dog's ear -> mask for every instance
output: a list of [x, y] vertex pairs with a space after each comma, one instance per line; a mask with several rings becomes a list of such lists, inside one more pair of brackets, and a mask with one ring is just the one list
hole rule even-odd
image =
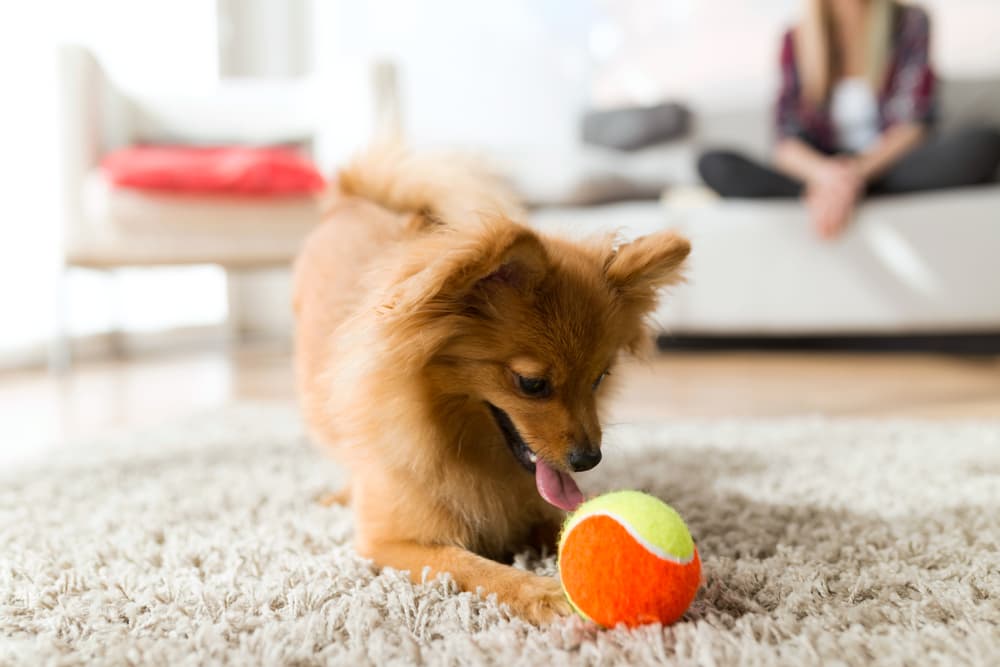
[[544, 278], [548, 265], [547, 253], [541, 241], [536, 234], [525, 228], [518, 228], [497, 235], [486, 242], [481, 254], [474, 252], [467, 272], [460, 271], [464, 276], [453, 284], [456, 296], [477, 292], [489, 293], [502, 289], [508, 289], [523, 293], [530, 293]]
[[609, 285], [629, 307], [647, 312], [655, 307], [658, 288], [679, 282], [683, 276], [682, 266], [690, 251], [690, 242], [671, 230], [642, 237], [618, 247], [605, 261], [605, 276]]
[[401, 312], [425, 308], [436, 310], [465, 304], [477, 297], [487, 299], [503, 290], [512, 290], [524, 294], [530, 293], [544, 277], [548, 266], [547, 254], [539, 237], [528, 228], [506, 221], [487, 222], [471, 231], [442, 231], [441, 244], [432, 246], [426, 264], [398, 283], [383, 311], [390, 310]]

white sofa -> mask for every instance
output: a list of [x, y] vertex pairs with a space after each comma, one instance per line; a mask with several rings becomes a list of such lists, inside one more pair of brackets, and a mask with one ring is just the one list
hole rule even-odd
[[[666, 332], [678, 335], [791, 335], [964, 333], [1000, 331], [1000, 182], [975, 188], [872, 199], [862, 205], [852, 226], [840, 240], [825, 243], [809, 230], [804, 209], [795, 201], [722, 200], [665, 196], [661, 202], [640, 202], [591, 207], [547, 206], [535, 212], [533, 222], [540, 228], [580, 234], [619, 228], [630, 237], [672, 225], [691, 237], [693, 248], [687, 284], [677, 287], [656, 318]], [[694, 107], [698, 127], [690, 140], [629, 156], [581, 150], [588, 172], [601, 169], [647, 179], [664, 175], [672, 182], [690, 186], [697, 184], [693, 166], [698, 152], [705, 147], [730, 146], [764, 158], [768, 150], [769, 100], [764, 96], [744, 106], [721, 111], [715, 106]], [[1000, 80], [945, 82], [942, 86], [941, 128], [945, 130], [970, 122], [1000, 125]], [[572, 179], [563, 173], [553, 190]], [[531, 169], [525, 169], [517, 180], [530, 180]]]

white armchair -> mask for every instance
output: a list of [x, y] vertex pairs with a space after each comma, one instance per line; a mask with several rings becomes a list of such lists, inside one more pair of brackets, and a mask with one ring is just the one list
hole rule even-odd
[[[64, 202], [64, 264], [67, 271], [75, 267], [113, 271], [119, 267], [214, 264], [224, 267], [231, 279], [237, 272], [289, 264], [306, 232], [319, 220], [319, 206], [313, 196], [267, 199], [232, 196], [194, 196], [156, 193], [110, 187], [98, 166], [106, 153], [134, 143], [296, 144], [308, 151], [317, 139], [320, 114], [311, 80], [228, 80], [206, 97], [130, 97], [116, 87], [94, 56], [82, 46], [60, 47], [61, 110]], [[64, 313], [59, 314], [62, 320], [52, 351], [53, 364], [64, 367], [70, 357]], [[238, 317], [231, 289], [230, 320]]]

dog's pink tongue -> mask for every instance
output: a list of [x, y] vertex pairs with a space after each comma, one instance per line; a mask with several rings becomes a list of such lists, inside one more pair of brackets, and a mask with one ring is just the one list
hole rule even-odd
[[567, 511], [573, 511], [584, 501], [583, 495], [572, 477], [568, 474], [557, 470], [544, 463], [540, 459], [536, 461], [536, 486], [543, 499], [555, 506]]

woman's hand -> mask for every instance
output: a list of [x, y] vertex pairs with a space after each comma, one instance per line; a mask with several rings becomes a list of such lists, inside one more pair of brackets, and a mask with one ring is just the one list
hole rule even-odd
[[826, 158], [821, 168], [815, 170], [812, 178], [807, 181], [804, 198], [814, 229], [823, 239], [832, 239], [839, 235], [850, 221], [855, 207], [864, 191], [865, 180], [859, 167], [854, 160], [845, 158]]

